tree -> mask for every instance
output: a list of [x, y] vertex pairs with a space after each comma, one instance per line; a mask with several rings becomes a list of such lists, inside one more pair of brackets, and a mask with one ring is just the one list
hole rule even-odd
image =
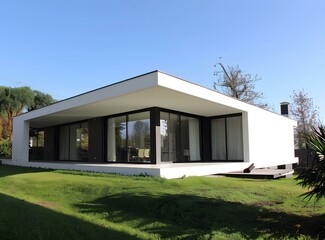
[[8, 120], [6, 115], [4, 111], [1, 111], [0, 114], [0, 143], [2, 140], [6, 140], [9, 139], [10, 132], [8, 126]]
[[306, 148], [305, 136], [311, 133], [312, 129], [317, 127], [319, 124], [318, 111], [318, 107], [314, 105], [312, 98], [308, 97], [308, 94], [303, 91], [305, 90], [300, 90], [299, 92], [293, 91], [293, 95], [291, 97], [292, 102], [290, 111], [291, 115], [294, 119], [298, 121], [298, 125], [295, 131], [295, 146], [298, 148]]
[[56, 101], [51, 95], [44, 93], [40, 91], [35, 90], [33, 91], [34, 95], [34, 101], [32, 105], [28, 108], [28, 111], [34, 110], [40, 108], [47, 106], [55, 102]]
[[325, 197], [325, 158], [324, 160], [325, 152], [325, 127], [321, 125], [318, 129], [314, 128], [311, 132], [305, 135], [305, 139], [307, 144], [309, 148], [315, 151], [317, 156], [313, 164], [310, 168], [303, 169], [296, 179], [301, 186], [309, 188], [309, 191], [301, 195], [306, 197], [304, 198], [309, 198], [309, 200], [314, 196], [317, 203], [322, 197]]
[[28, 109], [34, 102], [34, 95], [32, 90], [28, 87], [20, 87], [16, 88], [6, 87], [0, 87], [0, 102], [1, 110], [5, 112], [7, 116], [8, 122], [8, 127], [10, 130], [10, 136], [9, 138], [11, 142], [12, 140], [12, 134], [13, 118], [19, 114], [25, 109]]
[[222, 71], [217, 71], [213, 74], [218, 78], [216, 83], [215, 81], [213, 86], [215, 90], [223, 93], [227, 95], [243, 101], [260, 107], [268, 109], [270, 107], [266, 104], [259, 101], [263, 98], [263, 93], [255, 90], [255, 83], [262, 79], [257, 75], [253, 76], [250, 74], [244, 73], [237, 65], [236, 67], [232, 66], [227, 66], [227, 68], [221, 63], [219, 63], [214, 66], [216, 67], [220, 67]]

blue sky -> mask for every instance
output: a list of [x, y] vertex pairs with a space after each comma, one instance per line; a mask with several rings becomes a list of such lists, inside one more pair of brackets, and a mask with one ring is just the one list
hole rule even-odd
[[320, 118], [325, 121], [325, 103], [324, 99], [325, 75], [325, 0], [306, 1], [298, 0], [250, 0], [242, 1], [226, 0], [222, 1], [214, 0], [166, 0], [162, 1], [146, 0], [45, 0], [0, 0], [0, 85], [13, 86], [21, 86], [26, 85], [38, 90], [49, 93], [57, 99], [63, 99], [87, 91], [157, 69], [212, 89], [214, 78], [214, 64], [218, 62], [220, 56], [224, 65], [237, 65], [247, 73], [257, 74], [263, 79], [256, 84], [256, 88], [265, 94], [264, 101], [270, 104], [278, 113], [280, 101], [289, 101], [293, 90], [299, 91], [303, 88], [320, 108]]

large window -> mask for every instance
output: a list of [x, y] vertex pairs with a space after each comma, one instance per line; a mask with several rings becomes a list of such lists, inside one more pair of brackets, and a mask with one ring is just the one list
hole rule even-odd
[[212, 159], [222, 161], [243, 161], [243, 146], [242, 123], [242, 116], [234, 116], [232, 117], [228, 117], [213, 119], [211, 122], [211, 133], [212, 155]]
[[199, 119], [187, 116], [172, 113], [162, 112], [160, 114], [160, 126], [161, 148], [161, 162], [178, 162], [197, 161], [201, 161], [200, 144], [200, 123]]
[[117, 161], [122, 162], [126, 162], [127, 160], [127, 149], [126, 126], [127, 128], [126, 116], [120, 116], [122, 117], [118, 117], [110, 118], [108, 120], [108, 129], [107, 150], [107, 160], [110, 161], [116, 162]]
[[60, 134], [59, 155], [59, 160], [84, 161], [88, 161], [88, 122], [81, 122], [83, 123], [78, 123], [62, 126], [60, 128]]
[[151, 162], [150, 157], [150, 112], [146, 111], [146, 112], [124, 115], [126, 116], [113, 117], [108, 119], [107, 157], [107, 161], [112, 162]]
[[32, 160], [43, 160], [44, 158], [44, 130], [36, 129], [31, 129], [29, 135], [30, 139], [29, 140], [29, 159]]
[[177, 161], [177, 135], [179, 122], [178, 121], [178, 115], [170, 113], [162, 112], [160, 114], [160, 127], [161, 149], [161, 161], [164, 162], [173, 162]]

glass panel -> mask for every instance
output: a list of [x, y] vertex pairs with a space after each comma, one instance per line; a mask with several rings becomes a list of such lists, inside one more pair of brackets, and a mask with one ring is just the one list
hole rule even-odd
[[44, 131], [38, 131], [37, 140], [37, 146], [40, 147], [44, 147]]
[[60, 135], [59, 158], [60, 160], [83, 161], [88, 161], [89, 141], [88, 125], [87, 121], [82, 123], [79, 123], [63, 126], [60, 127]]
[[69, 159], [67, 160], [78, 160], [77, 154], [78, 144], [78, 140], [80, 140], [81, 139], [77, 139], [77, 131], [80, 125], [79, 122], [78, 124], [74, 124], [70, 125], [69, 134]]
[[237, 116], [239, 117], [233, 117], [227, 118], [227, 140], [228, 156], [228, 160], [243, 160], [243, 147], [242, 126], [242, 120], [241, 116]]
[[176, 131], [178, 123], [178, 117], [176, 114], [172, 114], [164, 112], [160, 112], [160, 126], [161, 148], [161, 162], [177, 161], [176, 146], [176, 136], [177, 131]]
[[38, 132], [34, 130], [31, 130], [29, 136], [30, 136], [30, 140], [29, 143], [30, 147], [37, 147], [38, 145]]
[[122, 117], [117, 117], [108, 119], [108, 128], [107, 157], [107, 161], [117, 162], [116, 161], [122, 162], [126, 162], [127, 157], [126, 140], [126, 116], [120, 116]]
[[181, 161], [189, 161], [190, 159], [189, 142], [189, 125], [187, 117], [182, 116], [181, 119], [180, 125], [181, 127], [181, 134], [180, 136], [181, 140], [180, 151]]
[[31, 130], [29, 135], [30, 137], [30, 147], [44, 147], [44, 131], [35, 130]]
[[68, 125], [66, 126], [61, 126], [60, 129], [60, 137], [59, 154], [59, 159], [62, 160], [69, 160], [69, 127]]
[[76, 141], [77, 145], [77, 159], [83, 161], [88, 161], [88, 149], [89, 151], [88, 144], [88, 140], [89, 136], [88, 131], [88, 123], [86, 122], [82, 123], [81, 122], [81, 126], [77, 129], [77, 137]]
[[182, 161], [197, 161], [201, 160], [200, 151], [200, 137], [199, 120], [196, 118], [189, 117], [185, 116], [181, 116], [181, 146], [180, 150]]
[[29, 159], [32, 160], [44, 160], [44, 131], [39, 131], [41, 130], [33, 129], [35, 130], [30, 130], [30, 135], [29, 133], [30, 138], [29, 143]]
[[225, 118], [222, 118], [218, 119], [213, 119], [211, 122], [211, 135], [212, 155], [212, 159], [215, 160], [225, 160], [227, 159], [226, 152], [226, 143]]
[[128, 139], [128, 162], [150, 162], [150, 112], [143, 112], [141, 113], [133, 114], [129, 115], [128, 123], [127, 127]]

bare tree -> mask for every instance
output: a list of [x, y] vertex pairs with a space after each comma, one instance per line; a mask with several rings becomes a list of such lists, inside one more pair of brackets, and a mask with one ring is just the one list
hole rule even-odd
[[260, 91], [255, 90], [255, 83], [262, 79], [257, 75], [253, 76], [250, 74], [245, 73], [240, 69], [238, 65], [236, 67], [230, 66], [225, 67], [222, 63], [218, 63], [213, 67], [219, 67], [222, 69], [213, 73], [217, 78], [217, 82], [214, 82], [213, 86], [216, 91], [221, 92], [227, 95], [243, 101], [266, 109], [270, 107], [265, 103], [263, 103], [259, 100], [263, 99], [263, 93], [259, 92]]
[[319, 117], [318, 108], [313, 102], [312, 98], [308, 96], [309, 95], [303, 91], [305, 90], [300, 90], [299, 92], [293, 91], [293, 95], [291, 97], [292, 102], [290, 111], [291, 115], [294, 119], [298, 121], [298, 125], [295, 131], [295, 144], [297, 148], [306, 148], [306, 143], [305, 136], [310, 134], [313, 128], [317, 128], [318, 125], [320, 125]]

